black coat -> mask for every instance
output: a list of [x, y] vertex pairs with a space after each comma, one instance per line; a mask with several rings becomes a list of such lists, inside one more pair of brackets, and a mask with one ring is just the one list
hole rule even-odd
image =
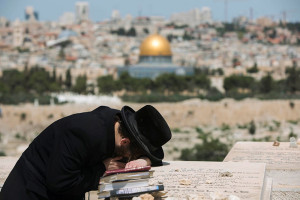
[[[121, 111], [102, 106], [94, 110], [94, 111], [76, 114], [63, 118], [55, 122], [48, 127], [38, 136], [34, 140], [22, 155], [7, 179], [0, 194], [1, 200], [12, 199], [16, 200], [31, 199], [25, 197], [28, 191], [41, 197], [36, 199], [63, 199], [65, 200], [70, 199], [74, 200], [81, 199], [87, 191], [96, 190], [99, 182], [100, 177], [106, 170], [103, 160], [113, 156], [115, 144], [114, 129], [114, 116]], [[23, 194], [17, 194], [16, 190], [25, 191]]]

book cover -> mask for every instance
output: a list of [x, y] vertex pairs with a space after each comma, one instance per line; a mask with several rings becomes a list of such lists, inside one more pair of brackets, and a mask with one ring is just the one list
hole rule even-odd
[[132, 188], [128, 188], [120, 189], [109, 191], [104, 191], [100, 193], [98, 193], [98, 198], [116, 197], [130, 197], [137, 196], [144, 193], [148, 193], [160, 191], [164, 190], [164, 186], [162, 185], [153, 185], [155, 186], [138, 187]]
[[145, 171], [149, 171], [151, 168], [151, 166], [144, 166], [144, 167], [128, 168], [119, 169], [113, 170], [109, 170], [105, 171], [104, 176], [106, 176], [118, 173], [123, 173], [134, 172]]
[[110, 183], [113, 182], [118, 181], [131, 180], [142, 179], [154, 177], [153, 176], [154, 171], [149, 170], [151, 171], [134, 172], [122, 173], [118, 173], [105, 176], [100, 178], [100, 184]]
[[100, 184], [98, 188], [99, 192], [113, 190], [125, 188], [141, 187], [148, 186], [149, 179], [140, 179], [136, 180], [132, 180], [120, 181], [110, 183]]

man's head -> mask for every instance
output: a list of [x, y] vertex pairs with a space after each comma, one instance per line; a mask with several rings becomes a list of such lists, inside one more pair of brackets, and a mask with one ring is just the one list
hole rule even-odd
[[156, 162], [160, 162], [164, 157], [164, 153], [162, 147], [165, 143], [169, 141], [172, 137], [170, 129], [168, 125], [162, 116], [152, 105], [147, 105], [136, 111], [128, 106], [124, 106], [121, 110], [121, 123], [126, 131], [128, 137], [131, 144], [131, 156], [138, 156], [143, 155], [148, 157], [151, 161]]
[[143, 150], [139, 147], [136, 141], [132, 135], [128, 133], [128, 132], [125, 126], [124, 127], [124, 123], [119, 115], [116, 115], [115, 118], [115, 156], [122, 156], [122, 157], [127, 159], [127, 161], [136, 159], [140, 156], [144, 154]]

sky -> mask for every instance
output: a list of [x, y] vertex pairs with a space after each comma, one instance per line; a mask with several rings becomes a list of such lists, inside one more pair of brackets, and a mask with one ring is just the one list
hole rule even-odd
[[[253, 10], [253, 19], [263, 16], [273, 17], [273, 19], [282, 19], [283, 14], [281, 13], [285, 12], [287, 21], [294, 22], [300, 22], [300, 0], [89, 0], [90, 10], [89, 18], [94, 22], [106, 20], [110, 18], [112, 10], [119, 10], [122, 17], [123, 17], [130, 13], [133, 16], [163, 16], [167, 19], [174, 13], [189, 11], [194, 8], [211, 7], [213, 19], [217, 21], [225, 21], [225, 1], [227, 1], [227, 21], [231, 21], [233, 17], [244, 15], [245, 16], [250, 17], [250, 10]], [[27, 6], [33, 6], [36, 11], [38, 12], [40, 21], [57, 21], [64, 12], [75, 12], [75, 4], [78, 0], [0, 0], [0, 16], [13, 20], [17, 19], [24, 20], [24, 11]]]

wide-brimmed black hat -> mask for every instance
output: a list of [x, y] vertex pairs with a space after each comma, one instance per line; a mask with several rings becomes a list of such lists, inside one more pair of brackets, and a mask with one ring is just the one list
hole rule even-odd
[[128, 106], [124, 106], [121, 110], [121, 116], [126, 128], [131, 135], [135, 138], [138, 144], [146, 153], [149, 158], [154, 161], [161, 161], [164, 157], [164, 153], [162, 147], [165, 143], [169, 141], [172, 137], [170, 129], [168, 125], [162, 116], [154, 107], [150, 105], [146, 105], [137, 111], [136, 112]]

